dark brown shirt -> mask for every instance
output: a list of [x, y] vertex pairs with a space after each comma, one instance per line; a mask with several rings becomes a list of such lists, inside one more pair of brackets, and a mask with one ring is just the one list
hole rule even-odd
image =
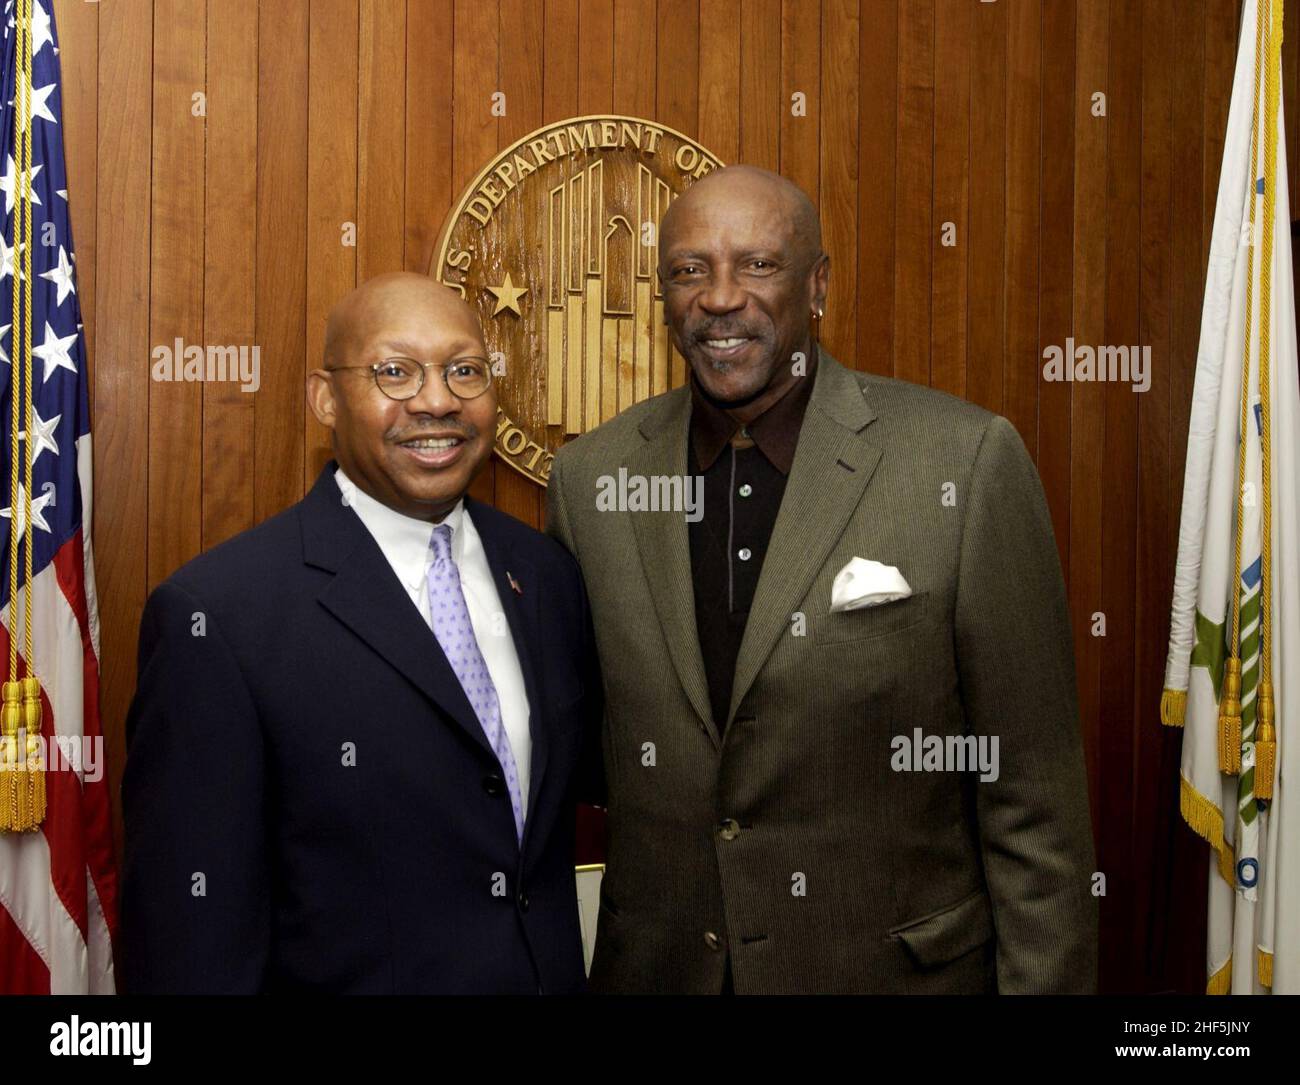
[[689, 527], [697, 631], [710, 694], [711, 710], [720, 733], [725, 728], [734, 681], [735, 665], [758, 580], [793, 462], [803, 418], [811, 393], [816, 367], [815, 351], [808, 373], [795, 381], [782, 397], [745, 428], [725, 410], [709, 400], [692, 377], [692, 410], [688, 459], [691, 474], [703, 476], [703, 516]]

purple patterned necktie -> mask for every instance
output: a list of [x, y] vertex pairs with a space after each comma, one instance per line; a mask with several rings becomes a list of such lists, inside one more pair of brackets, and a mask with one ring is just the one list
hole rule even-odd
[[522, 840], [524, 814], [518, 773], [508, 736], [503, 725], [497, 692], [477, 642], [462, 589], [458, 570], [451, 554], [451, 527], [444, 523], [434, 527], [430, 543], [433, 560], [426, 577], [433, 631], [456, 675], [503, 770], [511, 799], [518, 840]]

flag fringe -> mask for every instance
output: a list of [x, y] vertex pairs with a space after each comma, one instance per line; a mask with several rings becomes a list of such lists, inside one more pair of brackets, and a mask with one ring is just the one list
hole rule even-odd
[[1273, 957], [1271, 953], [1257, 947], [1257, 967], [1259, 982], [1264, 986], [1272, 988], [1273, 984]]
[[1231, 888], [1236, 888], [1234, 849], [1224, 839], [1223, 814], [1213, 802], [1195, 790], [1185, 777], [1180, 777], [1180, 809], [1184, 819], [1193, 830], [1206, 840], [1217, 853], [1219, 873]]
[[1232, 959], [1230, 955], [1223, 967], [1211, 975], [1207, 983], [1206, 991], [1207, 995], [1228, 995], [1231, 989], [1232, 967]]
[[1163, 691], [1160, 707], [1160, 714], [1162, 725], [1176, 727], [1184, 727], [1187, 701], [1187, 691], [1167, 688]]

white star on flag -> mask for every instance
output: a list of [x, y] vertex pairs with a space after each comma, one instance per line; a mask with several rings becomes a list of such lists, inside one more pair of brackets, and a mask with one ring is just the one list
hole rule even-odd
[[[0, 345], [0, 358], [6, 364], [11, 364], [11, 360], [7, 352]], [[7, 324], [0, 327], [0, 341], [10, 331], [11, 325]]]
[[59, 338], [47, 320], [45, 326], [45, 339], [41, 346], [32, 346], [32, 355], [41, 358], [45, 364], [43, 376], [43, 384], [57, 368], [65, 368], [75, 374], [76, 368], [69, 354], [69, 348], [78, 341], [76, 332], [64, 338]]
[[[33, 420], [32, 429], [34, 440], [34, 450], [32, 454], [32, 461], [34, 465], [42, 452], [48, 449], [55, 455], [59, 455], [59, 448], [53, 435], [63, 415], [57, 415], [48, 421], [41, 418], [33, 404], [32, 410]], [[26, 431], [20, 431], [20, 440], [26, 440]]]
[[[0, 189], [5, 193], [6, 214], [12, 212], [15, 201], [15, 194], [17, 185], [22, 184], [22, 178], [14, 176], [17, 172], [12, 156], [6, 154], [6, 174], [0, 178]], [[39, 164], [29, 171], [32, 187], [32, 203], [39, 206], [40, 202], [35, 186], [35, 177], [44, 166]]]
[[39, 0], [35, 0], [33, 5], [32, 24], [32, 46], [33, 60], [45, 45], [54, 43], [51, 28], [51, 19]]
[[[29, 87], [29, 92], [31, 107], [31, 114], [33, 119], [42, 119], [57, 124], [57, 119], [49, 110], [47, 103], [48, 99], [57, 87], [54, 83], [42, 88]], [[17, 108], [14, 102], [11, 98], [7, 104], [14, 109], [20, 125], [20, 131], [25, 131], [25, 127], [22, 123], [23, 119], [21, 112]]]
[[73, 265], [68, 259], [65, 249], [60, 245], [58, 255], [58, 265], [38, 276], [56, 283], [57, 289], [57, 297], [56, 306], [61, 306], [68, 295], [76, 292], [72, 275]]
[[[18, 513], [15, 519], [11, 506], [0, 509], [0, 517], [14, 519], [16, 536], [20, 539], [24, 537], [26, 529], [24, 511], [26, 503], [26, 489], [20, 482], [19, 489]], [[50, 529], [42, 514], [44, 507], [54, 500], [53, 490], [46, 490], [38, 497], [33, 498], [31, 505], [32, 522], [35, 526], [48, 533]]]
[[[0, 280], [7, 276], [15, 275], [14, 262], [14, 248], [10, 247], [2, 233], [0, 233]], [[16, 246], [20, 255], [26, 243]]]

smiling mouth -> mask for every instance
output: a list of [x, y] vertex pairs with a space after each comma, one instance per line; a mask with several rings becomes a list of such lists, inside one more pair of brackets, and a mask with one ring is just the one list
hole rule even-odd
[[398, 442], [398, 447], [403, 451], [410, 462], [418, 469], [436, 470], [449, 467], [461, 459], [467, 446], [467, 438], [455, 435], [448, 436], [416, 438]]
[[399, 443], [401, 447], [419, 450], [444, 450], [452, 448], [465, 442], [463, 437], [448, 436], [450, 437], [412, 439]]
[[715, 363], [725, 363], [743, 353], [754, 340], [750, 337], [733, 337], [720, 337], [702, 338], [698, 340], [704, 354]]

